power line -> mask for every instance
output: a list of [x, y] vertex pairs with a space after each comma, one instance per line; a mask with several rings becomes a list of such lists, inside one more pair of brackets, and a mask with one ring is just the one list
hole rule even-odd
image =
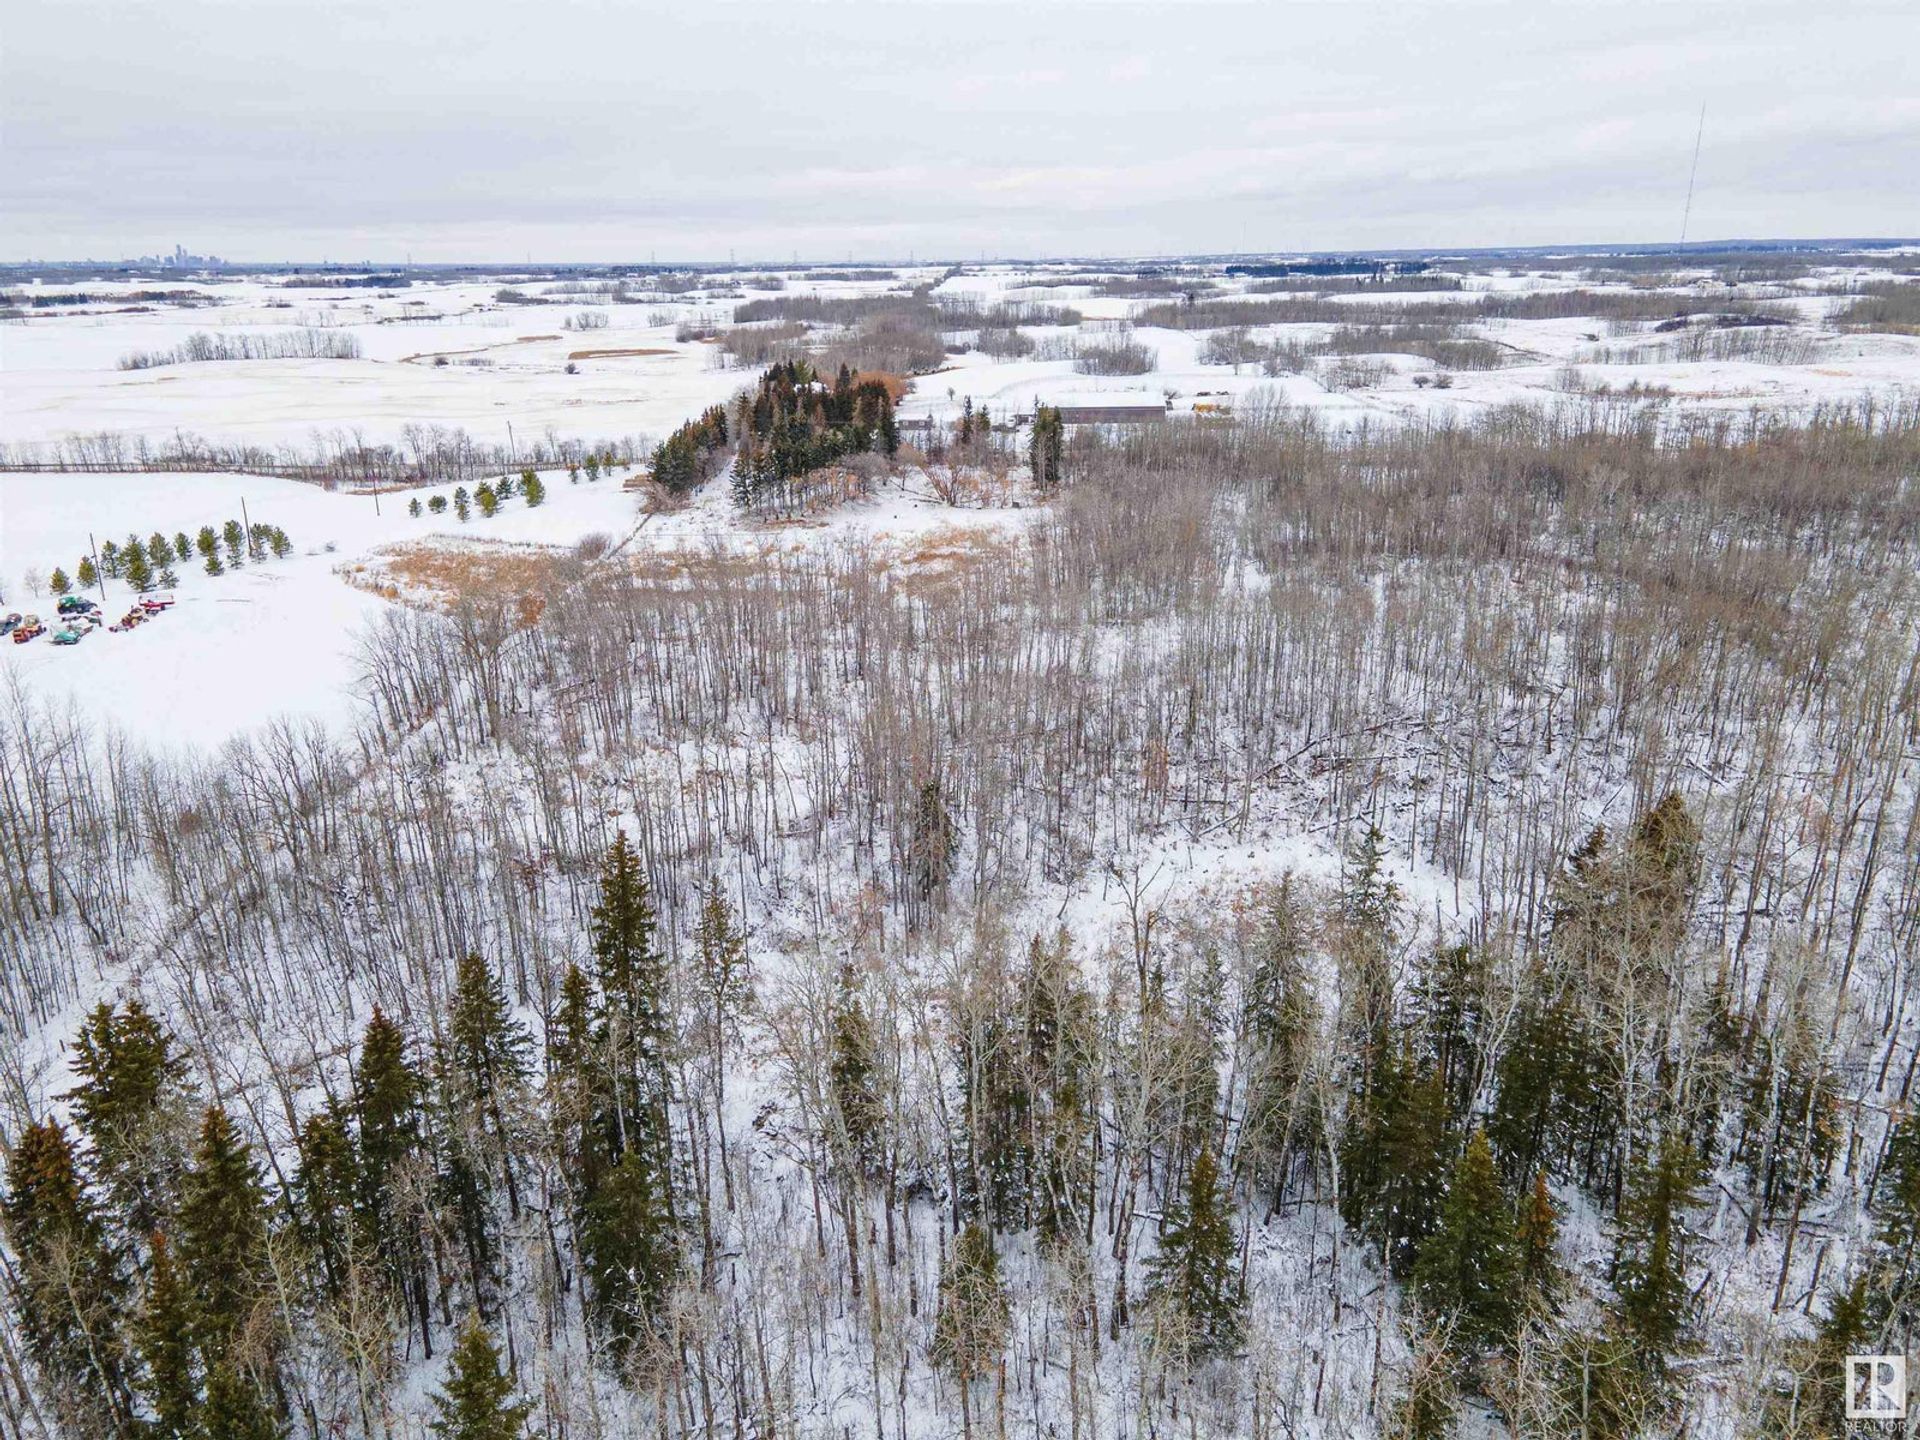
[[1683, 221], [1680, 233], [1680, 243], [1684, 244], [1686, 240], [1704, 130], [1706, 104], [1703, 100], [1696, 137], [1696, 142], [1683, 213]]

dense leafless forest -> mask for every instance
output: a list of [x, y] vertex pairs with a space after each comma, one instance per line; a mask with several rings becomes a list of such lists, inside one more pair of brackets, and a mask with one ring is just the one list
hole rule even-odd
[[1025, 529], [908, 549], [875, 543], [553, 558], [533, 595], [474, 587], [446, 610], [398, 610], [364, 641], [365, 718], [353, 734], [287, 725], [203, 757], [165, 756], [13, 693], [0, 726], [0, 1121], [8, 1167], [0, 1435], [422, 1435], [455, 1378], [493, 1346], [531, 1432], [545, 1436], [1563, 1436], [1838, 1434], [1839, 1355], [1901, 1347], [1914, 1317], [1920, 1133], [1902, 1128], [1920, 1047], [1913, 981], [1920, 948], [1920, 410], [1856, 408], [1796, 423], [1563, 408], [1336, 434], [1280, 408], [1079, 440]]

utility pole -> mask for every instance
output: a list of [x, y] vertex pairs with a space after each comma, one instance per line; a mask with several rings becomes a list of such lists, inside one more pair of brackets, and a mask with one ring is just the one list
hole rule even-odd
[[107, 603], [107, 597], [104, 584], [104, 572], [100, 563], [97, 546], [92, 532], [89, 532], [89, 549], [92, 556], [95, 568], [97, 585], [100, 592], [103, 612]]
[[257, 561], [254, 534], [248, 514], [245, 498], [242, 496], [243, 521], [249, 561]]

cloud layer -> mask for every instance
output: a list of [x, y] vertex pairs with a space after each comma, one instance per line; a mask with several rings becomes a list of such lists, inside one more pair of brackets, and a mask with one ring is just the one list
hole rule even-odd
[[1910, 0], [1811, 6], [1800, 0], [1423, 0], [1111, 3], [1107, 0], [712, 0], [671, 4], [422, 0], [15, 0], [0, 56], [0, 257], [120, 256], [185, 245], [239, 259], [579, 260], [1080, 254], [1495, 245], [1678, 238], [1700, 106], [1707, 119], [1690, 237], [1908, 235], [1920, 232], [1920, 102], [1911, 85], [1915, 20]]

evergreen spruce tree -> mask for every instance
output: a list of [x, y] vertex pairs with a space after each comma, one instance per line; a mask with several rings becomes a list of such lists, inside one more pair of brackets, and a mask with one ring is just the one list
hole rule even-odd
[[1037, 405], [1030, 438], [1030, 466], [1034, 484], [1041, 491], [1049, 491], [1057, 487], [1062, 477], [1062, 464], [1064, 429], [1059, 409], [1044, 405]]
[[1022, 1228], [1027, 1224], [1031, 1154], [1027, 1146], [1033, 1098], [1026, 1067], [1020, 1063], [1018, 1016], [1007, 992], [1005, 974], [996, 966], [986, 970], [956, 1006], [955, 1047], [967, 1165], [961, 1177], [961, 1206], [966, 1213], [982, 1215], [1001, 1228]]
[[152, 589], [154, 584], [154, 575], [143, 545], [137, 542], [130, 543], [125, 552], [124, 569], [126, 581], [135, 591], [144, 593]]
[[838, 1120], [838, 1131], [848, 1151], [848, 1163], [859, 1172], [867, 1171], [877, 1158], [881, 1113], [874, 1083], [876, 1065], [873, 1036], [861, 999], [857, 975], [850, 961], [841, 967], [830, 1041], [829, 1070], [830, 1090]]
[[100, 566], [108, 578], [118, 578], [120, 574], [119, 549], [115, 541], [108, 539], [99, 545]]
[[1010, 1309], [992, 1240], [986, 1229], [976, 1222], [963, 1227], [939, 1281], [939, 1302], [933, 1340], [933, 1358], [953, 1373], [960, 1390], [964, 1434], [971, 1434], [970, 1393], [973, 1381], [990, 1373], [1001, 1360], [1007, 1344]]
[[72, 1047], [72, 1067], [80, 1082], [63, 1097], [71, 1102], [73, 1118], [88, 1144], [90, 1168], [117, 1211], [127, 1235], [145, 1237], [164, 1223], [191, 1130], [192, 1091], [186, 1079], [187, 1063], [166, 1028], [136, 999], [129, 1002], [123, 1015], [104, 1002], [91, 1011]]
[[1243, 1023], [1247, 1039], [1248, 1069], [1241, 1160], [1254, 1181], [1270, 1176], [1277, 1197], [1284, 1188], [1288, 1169], [1317, 1150], [1321, 1124], [1312, 1102], [1309, 1073], [1319, 1018], [1306, 968], [1306, 918], [1291, 875], [1284, 878], [1269, 902], [1256, 942], [1256, 959], [1243, 996]]
[[1388, 946], [1395, 941], [1403, 894], [1386, 869], [1387, 848], [1384, 836], [1377, 826], [1370, 824], [1348, 859], [1347, 873], [1341, 897], [1341, 910], [1346, 921], [1378, 934]]
[[1485, 1047], [1483, 1001], [1489, 973], [1485, 954], [1464, 943], [1443, 947], [1422, 963], [1413, 1002], [1422, 1056], [1439, 1078], [1454, 1124], [1464, 1123], [1472, 1107]]
[[745, 937], [735, 923], [731, 908], [716, 881], [708, 887], [701, 906], [694, 933], [694, 967], [705, 1013], [702, 1022], [713, 1044], [716, 1072], [724, 1072], [726, 1035], [737, 1025], [740, 1014], [752, 1003], [753, 981]]
[[145, 1293], [137, 1329], [137, 1349], [144, 1368], [139, 1388], [153, 1416], [147, 1432], [152, 1440], [197, 1440], [197, 1409], [200, 1397], [192, 1335], [191, 1300], [164, 1234], [155, 1231], [150, 1240], [150, 1260]]
[[408, 512], [412, 518], [420, 518], [423, 513], [422, 501], [416, 496], [409, 501]]
[[1166, 1317], [1172, 1348], [1188, 1362], [1230, 1355], [1239, 1345], [1242, 1321], [1240, 1296], [1234, 1264], [1236, 1242], [1225, 1196], [1220, 1188], [1217, 1162], [1210, 1146], [1202, 1146], [1195, 1154], [1187, 1174], [1184, 1197], [1169, 1206], [1159, 1251], [1150, 1265], [1148, 1303]]
[[1670, 792], [1639, 819], [1628, 838], [1624, 857], [1630, 915], [1644, 930], [1643, 943], [1650, 948], [1673, 949], [1692, 904], [1701, 866], [1701, 831], [1678, 792]]
[[281, 1440], [285, 1430], [275, 1419], [270, 1403], [260, 1386], [243, 1368], [231, 1360], [220, 1359], [209, 1366], [205, 1400], [199, 1415], [200, 1434], [206, 1440]]
[[28, 1124], [7, 1159], [7, 1191], [0, 1215], [15, 1262], [8, 1273], [8, 1300], [28, 1353], [45, 1380], [43, 1391], [61, 1430], [81, 1438], [133, 1435], [128, 1346], [124, 1325], [125, 1287], [98, 1215], [84, 1190], [70, 1141], [55, 1121]]
[[1920, 1213], [1920, 1115], [1909, 1113], [1893, 1122], [1882, 1162], [1871, 1192], [1871, 1209], [1877, 1223], [1872, 1287], [1876, 1303], [1876, 1320], [1908, 1330], [1920, 1319]]
[[99, 576], [91, 556], [83, 556], [78, 564], [75, 577], [79, 587], [84, 590], [91, 590], [98, 584]]
[[641, 862], [622, 831], [617, 834], [602, 866], [600, 899], [591, 912], [590, 933], [601, 1002], [596, 1019], [595, 1043], [615, 1081], [614, 1154], [636, 1153], [655, 1177], [657, 1189], [671, 1208], [672, 1147], [669, 1120], [670, 995], [664, 954], [658, 946], [656, 915]]
[[183, 562], [189, 560], [194, 552], [194, 543], [185, 531], [176, 532], [173, 542], [174, 557], [176, 561]]
[[236, 568], [243, 564], [247, 538], [245, 531], [238, 520], [230, 518], [223, 526], [221, 534], [227, 549], [229, 565]]
[[449, 1359], [447, 1374], [439, 1393], [432, 1397], [436, 1413], [428, 1428], [443, 1440], [517, 1440], [524, 1435], [526, 1420], [532, 1408], [531, 1403], [512, 1399], [516, 1388], [512, 1377], [501, 1372], [499, 1351], [477, 1316], [464, 1327]]
[[178, 1262], [193, 1298], [194, 1339], [210, 1370], [227, 1355], [233, 1337], [247, 1325], [265, 1295], [268, 1231], [266, 1194], [248, 1144], [238, 1134], [224, 1108], [207, 1109], [192, 1162], [184, 1178], [177, 1213]]
[[1025, 1090], [1029, 1098], [1027, 1117], [1030, 1132], [1024, 1147], [1031, 1167], [1031, 1208], [1043, 1240], [1060, 1239], [1079, 1229], [1091, 1201], [1094, 1078], [1091, 1059], [1096, 1043], [1091, 1000], [1079, 979], [1072, 955], [1071, 938], [1063, 928], [1049, 940], [1037, 935], [1030, 941], [1020, 987], [1020, 1007], [1025, 1039]]
[[707, 886], [694, 933], [694, 972], [701, 1005], [700, 1024], [711, 1065], [714, 1096], [714, 1131], [719, 1147], [723, 1184], [729, 1208], [733, 1205], [733, 1185], [725, 1123], [728, 1041], [738, 1028], [741, 1013], [753, 1003], [753, 979], [746, 941], [716, 880]]
[[1377, 1109], [1376, 1093], [1381, 1087], [1380, 1071], [1390, 1068], [1395, 1018], [1393, 955], [1397, 946], [1401, 892], [1386, 870], [1386, 844], [1378, 828], [1370, 825], [1347, 860], [1335, 934], [1341, 969], [1342, 1010], [1337, 1041], [1349, 1072], [1349, 1088], [1363, 1110]]
[[1380, 1083], [1349, 1120], [1341, 1148], [1343, 1177], [1342, 1212], [1347, 1220], [1381, 1243], [1383, 1258], [1395, 1277], [1411, 1277], [1422, 1244], [1439, 1222], [1454, 1141], [1438, 1074], [1420, 1072], [1405, 1048], [1391, 1054], [1380, 1070]]
[[544, 484], [538, 475], [528, 472], [523, 481], [523, 492], [526, 505], [530, 508], [537, 507], [543, 503], [545, 498]]
[[56, 566], [49, 577], [49, 585], [52, 593], [56, 595], [65, 595], [72, 589], [72, 583], [64, 569]]
[[509, 1119], [520, 1091], [531, 1072], [531, 1038], [512, 1013], [503, 982], [479, 954], [471, 952], [458, 962], [450, 1006], [442, 1070], [449, 1108], [471, 1108], [483, 1118], [490, 1159], [501, 1175], [515, 1216], [518, 1212], [517, 1186], [510, 1161], [515, 1147]]
[[499, 508], [498, 496], [490, 484], [483, 481], [476, 487], [475, 500], [483, 518], [492, 518]]
[[547, 1030], [547, 1113], [561, 1174], [571, 1186], [577, 1206], [582, 1207], [591, 1199], [614, 1158], [611, 1151], [611, 1087], [599, 1062], [593, 1034], [596, 1004], [590, 981], [577, 965], [569, 965], [562, 979], [558, 1003]]
[[357, 1207], [360, 1185], [354, 1141], [347, 1119], [339, 1106], [333, 1104], [306, 1119], [298, 1137], [298, 1167], [294, 1184], [296, 1224], [318, 1271], [322, 1289], [329, 1298], [338, 1298], [343, 1292], [351, 1264], [355, 1264], [358, 1235]]
[[156, 531], [147, 540], [147, 550], [150, 563], [156, 566], [163, 566], [169, 564], [175, 558], [171, 542], [163, 533]]
[[582, 1267], [586, 1277], [591, 1314], [604, 1329], [616, 1353], [624, 1357], [643, 1339], [663, 1332], [668, 1318], [667, 1308], [680, 1260], [677, 1231], [658, 1172], [637, 1151], [629, 1150], [605, 1178], [587, 1204], [579, 1233]]
[[424, 1343], [432, 1333], [422, 1219], [418, 1206], [418, 1188], [411, 1181], [424, 1144], [422, 1106], [427, 1091], [424, 1077], [408, 1059], [406, 1039], [399, 1026], [376, 1007], [366, 1027], [354, 1081], [353, 1110], [357, 1133], [356, 1176], [359, 1185], [356, 1207], [358, 1223], [376, 1250], [392, 1283], [401, 1294], [408, 1296], [419, 1319]]
[[1490, 1146], [1483, 1131], [1476, 1128], [1456, 1163], [1438, 1227], [1421, 1246], [1415, 1273], [1416, 1286], [1427, 1306], [1452, 1319], [1456, 1346], [1468, 1355], [1496, 1347], [1511, 1337], [1518, 1312], [1516, 1239], [1512, 1212], [1503, 1193]]
[[1697, 1202], [1698, 1162], [1683, 1139], [1669, 1134], [1655, 1150], [1642, 1157], [1621, 1210], [1615, 1262], [1615, 1316], [1624, 1334], [1633, 1342], [1641, 1365], [1651, 1375], [1665, 1375], [1667, 1364], [1686, 1339], [1692, 1322], [1693, 1298], [1686, 1277], [1689, 1235], [1685, 1212]]
[[1565, 1120], [1564, 1083], [1573, 1067], [1575, 1021], [1566, 1005], [1545, 999], [1546, 976], [1538, 965], [1531, 972], [1521, 1012], [1495, 1068], [1495, 1101], [1487, 1129], [1506, 1178], [1514, 1184], [1559, 1160], [1564, 1146]]
[[529, 1070], [530, 1039], [513, 1018], [502, 984], [479, 955], [471, 953], [458, 962], [445, 1039], [438, 1054], [437, 1099], [444, 1142], [440, 1185], [453, 1213], [477, 1303], [485, 1309], [497, 1280], [498, 1227], [492, 1188], [497, 1179], [507, 1197], [511, 1215], [519, 1214], [512, 1117]]

